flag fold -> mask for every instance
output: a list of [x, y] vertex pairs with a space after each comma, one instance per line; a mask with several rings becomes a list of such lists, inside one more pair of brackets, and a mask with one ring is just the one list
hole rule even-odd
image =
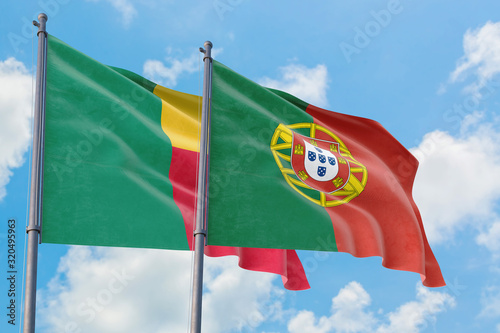
[[[199, 144], [199, 123], [200, 97], [167, 89], [129, 71], [104, 65], [72, 48], [53, 36], [48, 35], [46, 106], [43, 189], [42, 236], [45, 243], [186, 250], [193, 250], [193, 228], [196, 194], [196, 179]], [[209, 256], [237, 255], [241, 268], [281, 274], [286, 288], [297, 290], [310, 288], [300, 261], [294, 250], [212, 246], [207, 246], [205, 253]]]
[[321, 109], [283, 92], [262, 87], [240, 75], [214, 60], [211, 129], [211, 145], [208, 244], [215, 245], [346, 252], [358, 257], [381, 256], [384, 267], [420, 273], [425, 286], [444, 286], [444, 281], [438, 264], [426, 238], [421, 217], [412, 197], [412, 188], [418, 162], [399, 142], [376, 121]]

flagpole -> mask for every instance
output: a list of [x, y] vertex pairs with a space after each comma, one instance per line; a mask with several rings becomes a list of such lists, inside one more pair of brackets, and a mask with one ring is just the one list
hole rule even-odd
[[32, 155], [31, 178], [29, 213], [29, 223], [26, 229], [27, 235], [27, 254], [25, 288], [24, 317], [23, 333], [35, 333], [35, 325], [36, 291], [38, 246], [40, 237], [40, 222], [42, 194], [41, 184], [42, 180], [43, 160], [43, 152], [45, 104], [46, 62], [46, 47], [47, 43], [46, 22], [48, 19], [47, 14], [41, 13], [38, 17], [39, 22], [33, 21], [33, 24], [39, 28], [37, 33], [38, 39], [37, 73], [36, 78], [36, 87]]
[[201, 333], [202, 304], [203, 276], [204, 251], [206, 232], [206, 221], [207, 203], [208, 199], [207, 194], [208, 168], [208, 154], [210, 114], [211, 81], [212, 67], [212, 60], [211, 55], [212, 43], [208, 41], [204, 43], [205, 49], [200, 48], [200, 52], [204, 53], [204, 70], [203, 93], [200, 145], [198, 182], [196, 224], [194, 234], [195, 247], [194, 252], [193, 285], [191, 320], [191, 333]]

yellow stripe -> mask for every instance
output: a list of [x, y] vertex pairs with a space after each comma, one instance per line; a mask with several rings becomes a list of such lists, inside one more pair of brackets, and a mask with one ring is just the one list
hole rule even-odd
[[201, 106], [201, 97], [183, 93], [176, 91], [157, 85], [154, 90], [154, 94], [161, 98], [162, 104], [161, 125], [163, 130], [171, 140], [173, 146], [184, 149], [199, 152], [199, 132], [200, 128], [198, 108]]

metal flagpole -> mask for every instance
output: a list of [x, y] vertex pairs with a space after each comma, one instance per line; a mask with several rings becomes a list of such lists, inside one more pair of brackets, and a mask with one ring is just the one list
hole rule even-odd
[[33, 24], [39, 28], [37, 35], [38, 39], [37, 73], [36, 78], [35, 110], [34, 115], [32, 158], [30, 195], [29, 214], [29, 223], [26, 231], [28, 235], [27, 244], [27, 253], [24, 312], [24, 333], [33, 333], [35, 329], [36, 286], [37, 274], [37, 267], [38, 245], [40, 237], [40, 210], [42, 198], [41, 180], [43, 168], [43, 154], [45, 103], [46, 63], [46, 49], [47, 43], [46, 22], [48, 19], [47, 14], [41, 13], [38, 17], [39, 22], [33, 21]]
[[200, 51], [205, 54], [204, 59], [204, 70], [203, 93], [202, 112], [200, 142], [199, 168], [198, 181], [196, 224], [194, 233], [195, 247], [193, 275], [193, 289], [191, 319], [191, 333], [201, 333], [202, 304], [203, 274], [204, 249], [206, 234], [206, 221], [207, 203], [208, 199], [207, 194], [208, 168], [209, 159], [208, 153], [209, 135], [210, 113], [211, 82], [212, 66], [212, 60], [211, 55], [212, 43], [208, 41], [204, 43], [205, 49], [200, 48]]

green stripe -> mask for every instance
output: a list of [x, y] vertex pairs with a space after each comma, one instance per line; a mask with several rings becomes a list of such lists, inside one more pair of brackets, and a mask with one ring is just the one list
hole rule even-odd
[[172, 197], [172, 186], [168, 178], [172, 149], [170, 141], [161, 128], [161, 100], [151, 93], [147, 84], [145, 89], [112, 69], [71, 48], [52, 36], [48, 37], [48, 47], [44, 186], [43, 191], [43, 241], [48, 243], [178, 249], [189, 249], [182, 216]]
[[279, 90], [273, 89], [268, 88], [270, 91], [284, 99], [286, 101], [296, 106], [305, 112], [309, 104], [290, 94]]
[[110, 68], [121, 74], [139, 85], [147, 90], [152, 93], [154, 92], [154, 88], [158, 85], [157, 84], [139, 75], [128, 70], [119, 68], [117, 67], [107, 66]]
[[298, 103], [299, 107], [283, 98], [289, 94], [266, 89], [239, 75], [218, 62], [214, 61], [212, 103], [211, 133], [210, 186], [208, 237], [209, 244], [216, 245], [271, 248], [304, 249], [336, 251], [335, 243], [325, 246], [321, 239], [334, 239], [332, 223], [325, 209], [305, 199], [287, 184], [275, 161], [270, 148], [271, 138], [279, 124], [312, 123], [314, 119], [304, 112], [303, 105]]

